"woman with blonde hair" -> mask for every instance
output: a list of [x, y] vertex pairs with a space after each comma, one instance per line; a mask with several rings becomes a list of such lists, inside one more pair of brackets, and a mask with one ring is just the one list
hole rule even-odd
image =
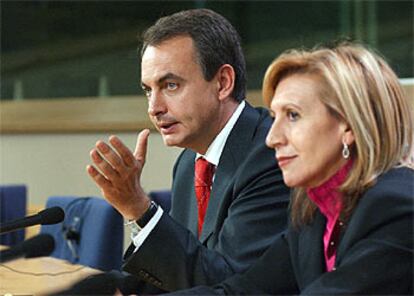
[[268, 250], [246, 273], [232, 277], [214, 288], [196, 287], [176, 294], [302, 294], [306, 295], [393, 294], [413, 294], [413, 249], [414, 171], [408, 162], [413, 143], [413, 119], [412, 108], [403, 92], [396, 75], [380, 56], [360, 44], [342, 43], [334, 47], [309, 50], [290, 50], [281, 55], [268, 67], [263, 84], [263, 97], [274, 116], [274, 122], [266, 141], [268, 146], [275, 150], [275, 156], [283, 173], [284, 182], [295, 190], [291, 198], [291, 223], [286, 233], [275, 238], [275, 242]]

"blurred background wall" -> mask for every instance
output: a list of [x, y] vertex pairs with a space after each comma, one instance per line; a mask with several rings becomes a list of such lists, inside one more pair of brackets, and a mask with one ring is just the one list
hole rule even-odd
[[[105, 139], [112, 133], [118, 134], [133, 150], [138, 130], [151, 126], [146, 115], [146, 102], [140, 91], [139, 37], [142, 31], [160, 17], [184, 9], [205, 7], [213, 9], [228, 18], [240, 32], [247, 61], [249, 95], [260, 104], [258, 92], [266, 66], [283, 50], [293, 47], [309, 47], [346, 37], [359, 40], [379, 50], [387, 59], [404, 82], [412, 85], [413, 69], [413, 1], [360, 1], [354, 0], [320, 1], [1, 1], [1, 32], [0, 151], [0, 184], [22, 183], [28, 186], [29, 203], [41, 207], [49, 195], [100, 195], [99, 191], [86, 174], [85, 167], [89, 162], [89, 151], [98, 139]], [[143, 185], [148, 190], [170, 188], [172, 166], [181, 149], [165, 148], [158, 133], [152, 131], [147, 163], [143, 177]]]
[[245, 51], [249, 76], [248, 89], [258, 89], [267, 64], [286, 48], [302, 46], [310, 47], [345, 37], [361, 40], [375, 48], [385, 55], [400, 77], [413, 77], [413, 1], [383, 0], [280, 1], [59, 1], [1, 1], [1, 100], [18, 99], [127, 95], [136, 94], [140, 91], [139, 82], [140, 69], [137, 57], [138, 38], [144, 29], [161, 16], [184, 9], [202, 7], [211, 8], [227, 17], [240, 33]]

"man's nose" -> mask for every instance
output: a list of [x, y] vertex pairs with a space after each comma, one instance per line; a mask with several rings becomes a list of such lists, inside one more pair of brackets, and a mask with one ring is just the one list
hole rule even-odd
[[151, 116], [157, 116], [161, 114], [163, 114], [167, 112], [167, 107], [165, 101], [162, 97], [161, 95], [156, 92], [153, 91], [149, 97], [148, 98], [148, 114]]

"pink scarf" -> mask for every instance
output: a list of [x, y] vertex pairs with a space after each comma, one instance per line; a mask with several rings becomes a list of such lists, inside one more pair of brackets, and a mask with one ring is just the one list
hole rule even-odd
[[339, 238], [339, 234], [343, 224], [339, 219], [342, 208], [342, 195], [337, 189], [343, 184], [352, 166], [352, 160], [349, 160], [341, 169], [323, 184], [317, 187], [308, 189], [307, 190], [308, 197], [317, 205], [322, 214], [326, 217], [327, 221], [323, 238], [324, 248], [324, 254], [327, 271], [335, 270], [334, 266], [336, 257], [336, 251]]

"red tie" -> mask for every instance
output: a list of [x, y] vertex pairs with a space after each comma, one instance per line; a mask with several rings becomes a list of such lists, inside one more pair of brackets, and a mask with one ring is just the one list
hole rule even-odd
[[207, 207], [210, 196], [213, 174], [214, 176], [215, 166], [203, 158], [201, 157], [196, 160], [195, 167], [195, 191], [197, 200], [198, 210], [198, 233], [200, 236], [203, 225]]

